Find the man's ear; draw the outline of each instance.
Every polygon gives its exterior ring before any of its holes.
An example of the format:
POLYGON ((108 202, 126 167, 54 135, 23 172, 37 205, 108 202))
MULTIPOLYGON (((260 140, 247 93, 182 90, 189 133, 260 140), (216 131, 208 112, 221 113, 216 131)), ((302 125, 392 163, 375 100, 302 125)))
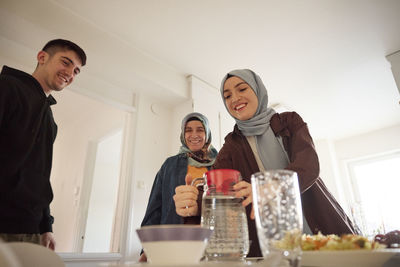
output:
POLYGON ((46 52, 42 50, 43 51, 39 51, 37 55, 38 64, 41 65, 45 63, 49 57, 49 54, 46 52))

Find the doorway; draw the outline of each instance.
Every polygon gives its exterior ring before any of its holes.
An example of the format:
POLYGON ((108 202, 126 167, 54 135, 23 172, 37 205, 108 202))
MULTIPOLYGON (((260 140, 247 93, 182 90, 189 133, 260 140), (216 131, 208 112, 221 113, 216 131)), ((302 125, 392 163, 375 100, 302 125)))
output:
POLYGON ((54 116, 58 126, 58 135, 54 145, 53 165, 51 179, 54 195, 54 199, 51 205, 51 212, 55 219, 53 229, 57 244, 56 252, 95 252, 102 253, 119 252, 119 244, 122 227, 121 211, 124 207, 129 191, 125 189, 129 174, 127 170, 132 160, 127 156, 130 145, 126 145, 132 137, 128 132, 133 113, 95 99, 69 90, 66 90, 55 96, 58 102, 53 109, 54 116))

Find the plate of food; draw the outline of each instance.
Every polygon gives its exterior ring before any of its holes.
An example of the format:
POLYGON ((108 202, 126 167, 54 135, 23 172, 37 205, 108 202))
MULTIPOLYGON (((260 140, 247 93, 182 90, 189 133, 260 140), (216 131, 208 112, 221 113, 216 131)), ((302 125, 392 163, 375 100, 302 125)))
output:
POLYGON ((325 235, 320 234, 316 235, 303 235, 301 244, 303 252, 302 254, 301 265, 306 266, 331 267, 335 266, 348 267, 352 266, 375 267, 382 266, 393 257, 400 257, 400 249, 389 249, 384 245, 374 240, 372 241, 363 236, 357 235, 344 235, 340 236, 334 235, 325 235))

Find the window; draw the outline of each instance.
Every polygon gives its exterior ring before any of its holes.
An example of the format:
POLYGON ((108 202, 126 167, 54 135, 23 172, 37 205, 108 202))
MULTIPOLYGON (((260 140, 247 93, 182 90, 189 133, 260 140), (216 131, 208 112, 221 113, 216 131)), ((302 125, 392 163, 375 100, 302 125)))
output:
POLYGON ((353 161, 348 164, 354 193, 354 198, 355 202, 352 206, 352 211, 355 222, 361 230, 363 234, 372 237, 379 233, 386 233, 390 231, 400 229, 399 197, 400 189, 400 173, 399 169, 400 163, 400 151, 397 152, 361 160, 353 161))

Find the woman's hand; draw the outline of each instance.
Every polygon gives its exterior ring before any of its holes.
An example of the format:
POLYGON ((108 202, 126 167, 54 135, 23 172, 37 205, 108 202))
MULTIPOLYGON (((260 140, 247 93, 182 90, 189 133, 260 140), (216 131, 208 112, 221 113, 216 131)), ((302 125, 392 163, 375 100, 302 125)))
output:
POLYGON ((175 195, 173 196, 174 202, 175 200, 176 213, 181 216, 184 217, 194 216, 198 214, 198 206, 197 201, 199 192, 196 187, 191 185, 192 177, 188 173, 185 178, 186 185, 178 186, 175 190, 175 195))
MULTIPOLYGON (((252 203, 252 188, 250 183, 243 181, 241 181, 239 182, 233 186, 233 188, 236 192, 236 195, 234 195, 238 198, 244 197, 244 200, 242 201, 242 205, 246 207, 247 206, 251 203, 252 203)), ((252 205, 252 209, 250 217, 252 219, 254 219, 254 209, 252 205)))
POLYGON ((140 255, 139 262, 147 262, 147 257, 145 253, 144 252, 140 255))

